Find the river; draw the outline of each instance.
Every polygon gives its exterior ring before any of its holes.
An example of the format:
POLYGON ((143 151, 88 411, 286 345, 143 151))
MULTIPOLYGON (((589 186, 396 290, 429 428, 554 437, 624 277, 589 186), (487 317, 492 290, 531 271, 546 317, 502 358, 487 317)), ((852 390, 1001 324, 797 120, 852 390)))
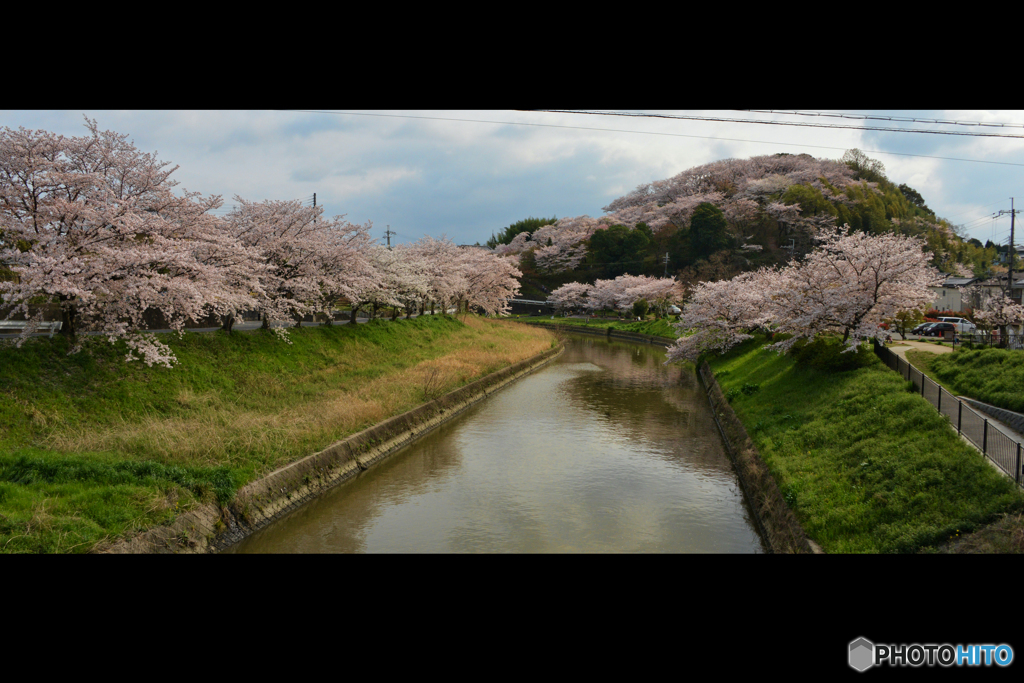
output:
POLYGON ((765 553, 717 431, 706 398, 692 369, 663 365, 665 349, 574 334, 558 360, 504 388, 373 467, 226 550, 234 553, 765 553))

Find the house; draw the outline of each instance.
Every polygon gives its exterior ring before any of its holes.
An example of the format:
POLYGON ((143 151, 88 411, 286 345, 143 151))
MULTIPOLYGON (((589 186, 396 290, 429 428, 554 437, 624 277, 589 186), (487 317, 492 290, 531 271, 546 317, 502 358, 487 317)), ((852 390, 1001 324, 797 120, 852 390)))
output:
POLYGON ((941 311, 962 311, 972 307, 970 302, 962 302, 960 288, 976 284, 981 278, 949 276, 940 286, 930 288, 937 295, 932 307, 941 311))
MULTIPOLYGON (((987 297, 996 297, 1006 294, 1008 278, 1007 273, 1002 273, 991 278, 978 283, 987 297)), ((1010 290, 1010 298, 1016 303, 1020 304, 1024 290, 1024 273, 1014 271, 1012 287, 1010 290)))

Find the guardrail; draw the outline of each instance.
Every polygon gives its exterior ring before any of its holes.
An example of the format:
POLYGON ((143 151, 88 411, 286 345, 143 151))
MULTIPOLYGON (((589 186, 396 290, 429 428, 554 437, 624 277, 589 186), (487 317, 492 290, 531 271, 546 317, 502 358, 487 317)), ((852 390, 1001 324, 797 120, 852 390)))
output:
POLYGON ((956 430, 1020 486, 1023 478, 1021 465, 1022 445, 990 425, 989 420, 969 405, 954 396, 885 346, 875 343, 874 348, 876 354, 886 365, 909 381, 913 382, 915 389, 955 426, 956 430))
MULTIPOLYGON (((36 323, 35 327, 36 331, 41 332, 49 331, 49 336, 52 338, 55 333, 61 329, 62 325, 62 321, 46 321, 36 323)), ((25 329, 29 324, 27 321, 9 321, 5 320, 0 322, 0 333, 17 331, 19 332, 25 329)))

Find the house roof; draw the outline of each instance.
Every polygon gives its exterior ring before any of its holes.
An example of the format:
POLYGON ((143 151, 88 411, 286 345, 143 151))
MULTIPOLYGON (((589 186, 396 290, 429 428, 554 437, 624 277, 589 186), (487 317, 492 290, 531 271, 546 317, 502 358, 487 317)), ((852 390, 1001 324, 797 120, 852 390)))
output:
POLYGON ((972 277, 948 277, 943 284, 944 287, 961 287, 966 286, 978 280, 980 278, 972 277))
MULTIPOLYGON (((1005 273, 989 279, 981 283, 984 286, 988 286, 1005 287, 1007 283, 1007 275, 1005 273)), ((1013 275, 1013 288, 1024 288, 1024 273, 1015 272, 1013 275)))

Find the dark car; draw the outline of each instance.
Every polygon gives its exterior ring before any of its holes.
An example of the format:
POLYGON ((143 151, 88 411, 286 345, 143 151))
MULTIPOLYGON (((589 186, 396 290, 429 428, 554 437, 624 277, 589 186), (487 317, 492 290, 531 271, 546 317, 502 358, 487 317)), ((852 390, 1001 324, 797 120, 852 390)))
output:
POLYGON ((943 336, 946 331, 956 333, 956 325, 952 323, 940 322, 941 323, 936 323, 921 333, 922 336, 933 337, 931 336, 939 337, 943 336))
POLYGON ((911 334, 916 334, 923 335, 926 330, 937 323, 933 322, 926 322, 918 325, 909 332, 911 334))

